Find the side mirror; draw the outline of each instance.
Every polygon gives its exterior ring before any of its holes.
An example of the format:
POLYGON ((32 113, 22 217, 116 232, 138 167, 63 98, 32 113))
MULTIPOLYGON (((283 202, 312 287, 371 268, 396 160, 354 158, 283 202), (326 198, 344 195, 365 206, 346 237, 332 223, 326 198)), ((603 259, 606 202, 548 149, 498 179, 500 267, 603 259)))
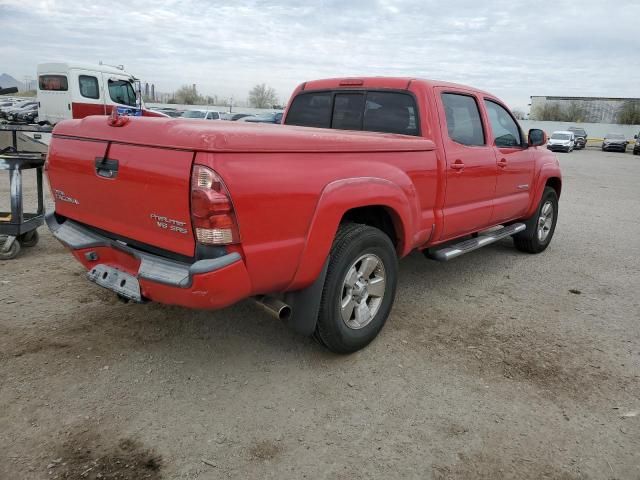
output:
POLYGON ((543 145, 547 143, 547 135, 543 130, 539 129, 530 129, 528 133, 528 140, 529 146, 534 147, 543 145))

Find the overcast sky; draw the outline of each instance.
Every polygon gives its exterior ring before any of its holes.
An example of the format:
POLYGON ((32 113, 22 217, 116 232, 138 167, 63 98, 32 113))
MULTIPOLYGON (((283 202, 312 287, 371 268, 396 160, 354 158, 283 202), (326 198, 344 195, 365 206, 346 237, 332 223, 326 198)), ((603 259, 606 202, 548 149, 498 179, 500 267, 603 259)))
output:
POLYGON ((0 73, 6 72, 21 80, 26 74, 35 77, 36 63, 58 61, 122 64, 133 74, 156 85, 158 91, 171 91, 182 85, 196 83, 201 93, 245 99, 251 86, 264 82, 274 87, 282 101, 286 101, 293 88, 302 81, 321 77, 371 75, 413 76, 465 83, 494 92, 515 108, 526 109, 530 95, 555 95, 640 97, 640 0, 595 1, 589 0, 523 2, 495 0, 402 1, 382 0, 273 1, 251 0, 216 1, 212 0, 112 0, 108 2, 64 0, 0 0, 0 73))

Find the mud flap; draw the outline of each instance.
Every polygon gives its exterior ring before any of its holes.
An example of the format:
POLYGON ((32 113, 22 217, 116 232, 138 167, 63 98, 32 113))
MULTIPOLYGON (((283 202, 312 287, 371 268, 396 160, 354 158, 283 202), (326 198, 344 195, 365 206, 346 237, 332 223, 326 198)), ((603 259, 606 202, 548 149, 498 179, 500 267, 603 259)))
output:
POLYGON ((284 296, 284 302, 291 306, 292 313, 289 319, 286 323, 289 328, 302 335, 309 336, 315 331, 322 295, 323 288, 328 268, 329 258, 327 258, 320 273, 314 282, 309 286, 301 290, 291 292, 287 292, 284 296))

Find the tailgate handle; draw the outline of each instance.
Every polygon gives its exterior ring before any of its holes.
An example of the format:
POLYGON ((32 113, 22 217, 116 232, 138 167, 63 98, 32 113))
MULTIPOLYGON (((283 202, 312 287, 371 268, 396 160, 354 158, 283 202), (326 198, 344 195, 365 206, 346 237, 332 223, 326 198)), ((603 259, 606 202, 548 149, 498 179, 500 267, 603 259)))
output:
POLYGON ((118 171, 118 160, 114 159, 110 159, 106 157, 96 157, 95 162, 95 168, 97 175, 106 178, 116 178, 118 171))

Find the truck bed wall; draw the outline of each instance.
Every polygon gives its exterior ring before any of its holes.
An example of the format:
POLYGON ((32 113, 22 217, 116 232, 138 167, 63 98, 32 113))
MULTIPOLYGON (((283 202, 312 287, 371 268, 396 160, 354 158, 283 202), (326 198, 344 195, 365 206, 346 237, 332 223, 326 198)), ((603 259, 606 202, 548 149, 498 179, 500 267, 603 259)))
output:
POLYGON ((399 240, 398 250, 401 256, 416 247, 415 242, 420 237, 419 232, 432 230, 437 188, 437 164, 435 151, 416 152, 318 153, 199 153, 194 161, 211 167, 221 175, 230 191, 240 228, 242 245, 252 282, 253 289, 256 293, 300 288, 311 282, 319 272, 328 254, 341 218, 349 209, 361 206, 378 205, 386 207, 396 220, 399 240), (308 249, 310 240, 315 243, 308 249))

